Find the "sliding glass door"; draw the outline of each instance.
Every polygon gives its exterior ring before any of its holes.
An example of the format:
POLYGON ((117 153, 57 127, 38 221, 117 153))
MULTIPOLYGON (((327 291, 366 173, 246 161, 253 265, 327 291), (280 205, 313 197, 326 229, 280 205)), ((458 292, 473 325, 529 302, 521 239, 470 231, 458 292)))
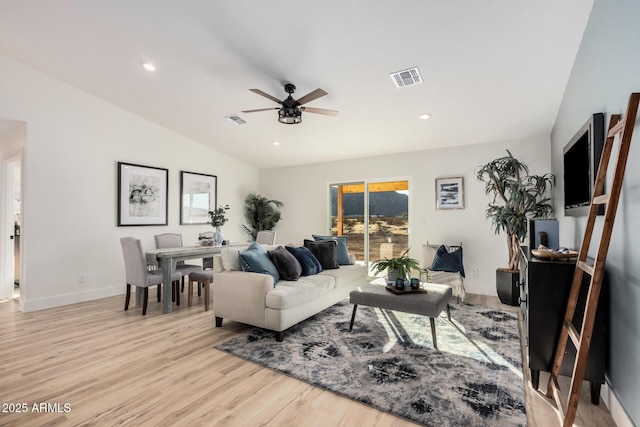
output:
POLYGON ((409 183, 405 180, 400 181, 366 182, 331 184, 330 188, 331 202, 331 235, 346 235, 349 239, 349 251, 356 255, 359 262, 370 263, 385 257, 400 256, 408 247, 409 221, 409 183))

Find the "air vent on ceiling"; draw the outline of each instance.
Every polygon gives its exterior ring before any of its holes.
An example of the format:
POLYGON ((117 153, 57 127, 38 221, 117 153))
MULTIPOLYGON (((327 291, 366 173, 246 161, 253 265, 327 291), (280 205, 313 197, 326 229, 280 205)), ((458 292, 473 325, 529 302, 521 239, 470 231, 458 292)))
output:
POLYGON ((397 88, 401 88, 414 85, 419 84, 423 82, 419 71, 417 67, 415 67, 408 69, 393 73, 390 76, 397 88))
POLYGON ((242 119, 240 116, 236 115, 230 115, 224 117, 236 125, 241 125, 247 123, 246 120, 242 119))

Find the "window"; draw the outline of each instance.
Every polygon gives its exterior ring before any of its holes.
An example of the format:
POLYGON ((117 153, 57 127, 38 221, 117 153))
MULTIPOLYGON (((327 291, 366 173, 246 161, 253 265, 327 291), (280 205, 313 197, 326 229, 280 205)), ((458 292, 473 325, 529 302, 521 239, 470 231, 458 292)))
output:
POLYGON ((349 252, 356 255, 359 262, 371 263, 381 258, 399 256, 408 248, 409 228, 409 181, 364 182, 330 184, 331 202, 331 235, 345 235, 349 237, 349 252))

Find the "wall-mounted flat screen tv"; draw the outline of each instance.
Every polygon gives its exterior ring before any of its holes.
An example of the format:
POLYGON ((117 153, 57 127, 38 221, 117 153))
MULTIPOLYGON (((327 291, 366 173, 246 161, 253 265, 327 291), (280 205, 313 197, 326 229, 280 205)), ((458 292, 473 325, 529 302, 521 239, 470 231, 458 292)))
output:
POLYGON ((565 216, 587 216, 590 206, 596 177, 604 142, 604 113, 597 113, 592 115, 564 148, 563 153, 564 177, 564 194, 565 216))

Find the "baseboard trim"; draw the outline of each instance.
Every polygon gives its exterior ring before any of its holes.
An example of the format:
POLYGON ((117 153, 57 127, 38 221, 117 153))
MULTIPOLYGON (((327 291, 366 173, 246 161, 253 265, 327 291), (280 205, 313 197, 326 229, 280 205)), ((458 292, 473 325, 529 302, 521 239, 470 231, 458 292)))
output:
POLYGON ((601 390, 601 397, 608 409, 617 427, 635 427, 635 424, 631 420, 612 389, 606 381, 601 390))
POLYGON ((60 295, 48 298, 28 300, 21 298, 21 310, 24 312, 29 312, 41 310, 63 306, 78 303, 90 301, 113 296, 121 295, 125 292, 122 286, 118 286, 118 287, 106 288, 70 294, 60 295))

